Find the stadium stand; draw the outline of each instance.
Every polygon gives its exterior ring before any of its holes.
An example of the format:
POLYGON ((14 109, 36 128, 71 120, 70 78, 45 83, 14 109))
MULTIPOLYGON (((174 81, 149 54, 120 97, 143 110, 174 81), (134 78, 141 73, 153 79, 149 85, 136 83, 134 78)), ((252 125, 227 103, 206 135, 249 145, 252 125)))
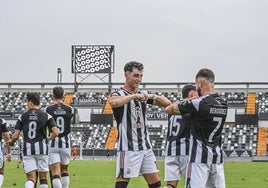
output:
POLYGON ((64 100, 64 103, 68 105, 71 105, 72 102, 74 97, 74 93, 66 93, 64 100))
MULTIPOLYGON (((226 157, 239 157, 244 156, 248 157, 257 156, 267 156, 268 112, 268 83, 264 84, 262 83, 260 87, 255 82, 251 88, 249 83, 241 84, 228 83, 223 86, 215 89, 229 103, 229 119, 224 127, 222 137, 223 143, 223 147, 226 157)), ((80 121, 79 109, 88 110, 86 113, 112 114, 112 110, 108 103, 109 97, 106 88, 101 87, 101 84, 89 84, 78 89, 76 93, 73 93, 72 83, 67 83, 62 86, 66 88, 66 92, 65 102, 73 106, 77 111, 76 117, 73 123, 71 136, 73 144, 83 148, 83 155, 90 155, 94 154, 105 155, 107 149, 116 149, 117 130, 114 122, 105 124, 101 123, 92 123, 89 114, 87 120, 80 121), (101 151, 98 154, 97 150, 101 151)), ((25 100, 27 91, 35 91, 40 93, 41 99, 41 106, 49 105, 51 102, 51 90, 57 84, 29 84, 24 86, 13 84, 4 84, 0 89, 0 116, 7 120, 11 133, 17 118, 26 108, 25 100)), ((162 109, 151 105, 147 105, 147 114, 151 141, 156 154, 161 157, 165 148, 166 141, 165 140, 167 132, 167 116, 162 109)), ((181 99, 181 89, 185 83, 144 83, 143 87, 152 92, 157 94, 166 96, 173 102, 181 99)), ((116 88, 122 83, 115 83, 112 88, 116 88)))
POLYGON ((258 113, 267 113, 268 111, 268 92, 260 92, 258 93, 257 94, 257 100, 256 102, 258 110, 258 113))
POLYGON ((246 108, 246 114, 255 114, 256 112, 256 93, 249 93, 247 97, 246 108))
POLYGON ((111 128, 107 137, 106 143, 105 145, 105 149, 112 149, 116 148, 116 144, 118 135, 117 128, 115 127, 111 127, 111 128))
POLYGON ((258 129, 257 125, 230 125, 226 125, 223 130, 222 138, 223 142, 223 149, 226 150, 242 150, 249 151, 253 152, 254 155, 257 149, 257 137, 258 129))
POLYGON ((153 147, 156 148, 161 149, 165 149, 165 144, 164 137, 166 137, 166 133, 168 133, 164 130, 168 128, 166 126, 165 129, 163 125, 157 126, 150 125, 152 126, 148 126, 150 127, 148 128, 152 144, 153 147))
POLYGON ((257 156, 266 156, 267 154, 267 128, 264 128, 262 127, 257 130, 259 130, 258 133, 258 145, 257 156))

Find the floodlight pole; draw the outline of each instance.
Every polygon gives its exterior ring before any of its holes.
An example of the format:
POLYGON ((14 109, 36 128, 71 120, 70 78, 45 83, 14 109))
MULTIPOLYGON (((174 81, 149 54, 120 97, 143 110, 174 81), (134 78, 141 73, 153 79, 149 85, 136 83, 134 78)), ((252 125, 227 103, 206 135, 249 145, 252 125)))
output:
MULTIPOLYGON (((94 50, 95 52, 95 48, 103 48, 101 53, 106 53, 110 53, 109 54, 101 55, 99 56, 102 56, 102 60, 105 57, 105 58, 109 57, 110 59, 110 68, 109 72, 106 72, 107 68, 106 66, 104 71, 100 71, 100 73, 106 73, 106 76, 104 77, 107 77, 107 73, 109 74, 108 77, 108 92, 110 95, 111 91, 111 87, 112 89, 111 83, 112 77, 111 79, 111 74, 114 70, 114 46, 108 45, 79 45, 77 46, 73 45, 72 48, 72 71, 74 74, 74 91, 76 94, 78 87, 77 78, 78 74, 82 73, 86 73, 90 71, 88 70, 84 70, 90 68, 90 66, 88 63, 87 66, 83 65, 83 70, 81 70, 77 69, 76 64, 76 49, 79 49, 80 51, 78 51, 77 56, 85 58, 85 54, 88 53, 86 56, 89 56, 90 58, 90 49, 94 46, 94 50), (80 52, 83 48, 82 54, 82 56, 80 52), (87 52, 84 50, 87 49, 87 52)), ((78 62, 82 61, 83 63, 84 65, 85 63, 85 61, 83 61, 79 58, 78 62)), ((93 58, 93 62, 97 61, 98 63, 99 58, 98 56, 98 60, 97 60, 93 58)), ((99 55, 100 53, 100 52, 97 51, 96 55, 99 55)), ((100 64, 104 64, 102 63, 105 61, 101 60, 103 62, 100 64)), ((97 66, 95 67, 99 68, 101 67, 97 66)), ((84 77, 82 81, 85 79, 84 77)), ((88 74, 91 75, 92 73, 88 74)))
POLYGON ((75 48, 76 47, 72 46, 72 68, 74 75, 74 93, 78 92, 77 91, 77 86, 78 88, 77 83, 77 72, 75 64, 75 48))
POLYGON ((109 72, 109 76, 108 80, 109 78, 108 83, 108 94, 111 94, 112 86, 112 72, 114 72, 114 65, 115 67, 114 63, 115 57, 115 53, 114 46, 112 46, 112 50, 113 52, 111 58, 111 65, 112 65, 109 72))
POLYGON ((61 68, 57 68, 57 83, 62 83, 62 72, 61 68))
POLYGON ((112 93, 111 92, 111 78, 112 80, 111 73, 111 69, 109 73, 108 87, 108 94, 112 93))
POLYGON ((77 83, 77 72, 75 68, 74 75, 74 93, 78 92, 77 91, 77 86, 78 88, 77 83))

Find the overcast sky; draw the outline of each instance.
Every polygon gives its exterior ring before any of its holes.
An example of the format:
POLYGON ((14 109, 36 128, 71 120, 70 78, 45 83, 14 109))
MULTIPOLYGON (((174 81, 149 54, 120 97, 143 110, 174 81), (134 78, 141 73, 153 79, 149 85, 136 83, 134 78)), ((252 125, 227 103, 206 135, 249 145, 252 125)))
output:
MULTIPOLYGON (((62 82, 74 82, 74 76, 71 72, 71 45, 115 45, 115 71, 112 77, 112 82, 124 82, 123 67, 126 62, 133 60, 142 62, 145 66, 143 82, 192 82, 196 73, 200 68, 209 68, 213 70, 216 76, 216 82, 235 82, 239 81, 246 82, 266 82, 268 71, 268 10, 268 0, 262 0, 145 0, 41 0, 0 0, 0 61, 1 65, 0 82, 57 82, 57 68, 62 68, 62 82)), ((97 82, 96 76, 91 76, 85 81, 90 82, 97 82)))

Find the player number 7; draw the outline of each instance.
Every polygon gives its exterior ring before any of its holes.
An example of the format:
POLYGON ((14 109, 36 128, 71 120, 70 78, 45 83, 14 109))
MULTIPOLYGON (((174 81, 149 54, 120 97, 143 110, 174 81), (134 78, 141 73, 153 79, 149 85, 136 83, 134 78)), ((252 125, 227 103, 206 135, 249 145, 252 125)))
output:
POLYGON ((208 141, 211 142, 213 141, 213 138, 216 133, 220 127, 222 122, 222 118, 220 117, 213 117, 213 122, 217 122, 217 125, 210 135, 208 141))

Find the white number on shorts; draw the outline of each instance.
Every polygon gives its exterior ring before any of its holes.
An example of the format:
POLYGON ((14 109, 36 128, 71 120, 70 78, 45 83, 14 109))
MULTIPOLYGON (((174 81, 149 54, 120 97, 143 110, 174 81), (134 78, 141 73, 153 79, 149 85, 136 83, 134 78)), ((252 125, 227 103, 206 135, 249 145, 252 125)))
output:
POLYGON ((62 134, 64 131, 64 118, 60 116, 56 118, 56 122, 59 132, 59 134, 62 134))
POLYGON ((220 127, 222 122, 222 118, 220 117, 213 117, 213 121, 218 123, 217 124, 217 125, 210 135, 209 138, 209 140, 207 141, 212 142, 213 140, 213 138, 216 133, 220 127))
POLYGON ((172 117, 171 115, 169 122, 170 120, 170 132, 169 130, 170 135, 168 136, 177 136, 179 132, 180 124, 181 123, 177 120, 182 118, 179 118, 182 116, 174 115, 172 117), (174 131, 173 128, 177 129, 174 131))
POLYGON ((28 138, 33 139, 37 136, 36 135, 37 123, 35 121, 31 121, 29 124, 28 137, 28 138))

